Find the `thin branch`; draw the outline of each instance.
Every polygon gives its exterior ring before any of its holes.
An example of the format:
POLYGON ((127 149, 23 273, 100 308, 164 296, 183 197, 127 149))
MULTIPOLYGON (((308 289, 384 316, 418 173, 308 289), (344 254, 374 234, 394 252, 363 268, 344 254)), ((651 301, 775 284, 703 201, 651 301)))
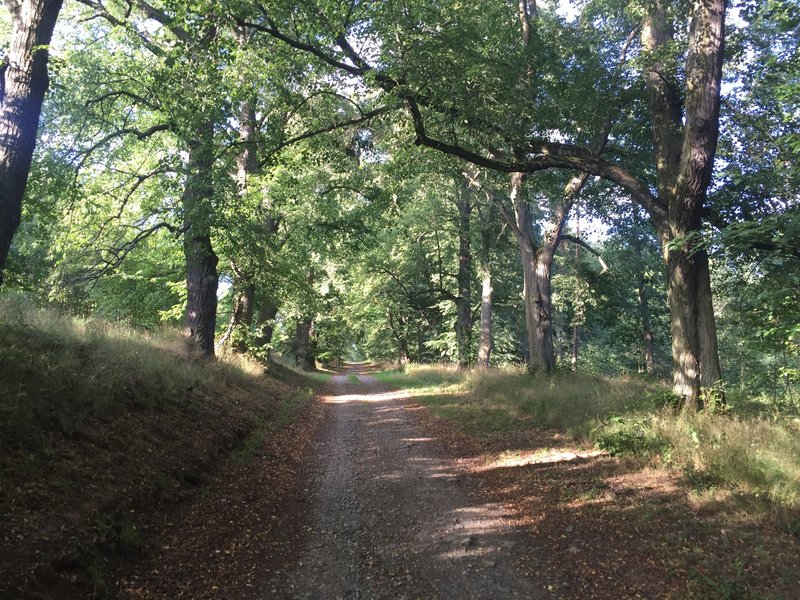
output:
POLYGON ((599 252, 592 248, 590 245, 579 238, 568 234, 561 234, 559 237, 560 240, 566 240, 583 247, 589 251, 589 252, 597 257, 602 269, 600 273, 601 274, 608 272, 609 268, 599 252))
POLYGON ((131 135, 135 137, 139 140, 144 140, 160 132, 169 130, 173 127, 171 123, 163 123, 152 126, 145 130, 141 130, 133 128, 123 128, 106 135, 86 149, 79 151, 76 156, 82 156, 75 170, 80 170, 93 152, 114 139, 120 137, 127 135, 131 135))
POLYGON ((345 71, 353 75, 364 75, 363 71, 357 67, 343 62, 329 55, 317 47, 297 40, 283 33, 269 16, 265 8, 259 5, 259 8, 262 12, 266 24, 255 23, 237 18, 236 20, 237 24, 244 27, 248 27, 261 32, 266 33, 282 41, 293 48, 312 54, 331 66, 345 71))
POLYGON ((105 275, 110 273, 117 269, 128 255, 132 251, 142 242, 160 230, 165 229, 176 235, 182 233, 184 229, 165 222, 160 222, 145 229, 139 230, 134 237, 118 246, 105 249, 105 253, 110 254, 110 258, 103 257, 93 266, 83 270, 67 281, 68 285, 90 282, 95 282, 105 275))
POLYGON ((334 122, 318 129, 310 130, 281 142, 270 150, 265 158, 258 163, 261 168, 267 164, 274 154, 287 147, 301 141, 342 128, 366 122, 373 118, 390 112, 399 108, 399 105, 391 105, 365 112, 359 117, 350 120, 334 122))

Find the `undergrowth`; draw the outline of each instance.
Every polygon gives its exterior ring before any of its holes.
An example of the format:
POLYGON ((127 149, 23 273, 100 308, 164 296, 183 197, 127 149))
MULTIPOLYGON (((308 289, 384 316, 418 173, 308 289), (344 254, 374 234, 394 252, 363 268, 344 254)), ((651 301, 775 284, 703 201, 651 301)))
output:
POLYGON ((583 373, 558 373, 549 377, 531 377, 518 368, 460 372, 449 367, 409 365, 404 373, 390 372, 378 375, 384 382, 411 390, 416 399, 429 406, 434 414, 454 421, 466 431, 484 437, 497 438, 533 427, 560 430, 577 441, 595 445, 613 455, 634 455, 652 463, 683 471, 690 487, 698 491, 719 488, 732 492, 757 507, 795 510, 800 508, 800 423, 796 408, 765 403, 759 398, 732 396, 727 407, 700 411, 679 411, 667 387, 634 379, 601 377, 583 373))

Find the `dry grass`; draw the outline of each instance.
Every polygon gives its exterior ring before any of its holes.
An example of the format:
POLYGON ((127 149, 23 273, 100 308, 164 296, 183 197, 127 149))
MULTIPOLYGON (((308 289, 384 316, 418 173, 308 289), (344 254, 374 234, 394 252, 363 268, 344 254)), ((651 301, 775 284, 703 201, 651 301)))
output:
POLYGON ((0 296, 0 510, 7 535, 0 542, 0 597, 23 597, 13 593, 41 581, 64 582, 64 577, 74 576, 70 568, 99 581, 108 555, 133 548, 130 533, 137 530, 132 515, 145 516, 198 490, 210 473, 224 467, 232 456, 241 460, 258 450, 265 438, 290 422, 309 404, 312 382, 291 373, 281 376, 290 386, 267 376, 263 367, 247 359, 232 357, 210 362, 191 355, 178 331, 142 333, 104 321, 69 317, 33 307, 19 296, 0 296))
POLYGON ((668 406, 669 390, 633 379, 600 377, 582 373, 559 373, 549 377, 531 377, 518 368, 460 372, 448 367, 410 365, 404 374, 390 372, 378 376, 386 382, 409 389, 420 402, 427 404, 436 415, 453 420, 466 431, 483 436, 498 437, 528 428, 552 428, 568 434, 579 442, 592 443, 613 454, 637 455, 653 463, 683 470, 692 489, 702 492, 715 489, 753 500, 758 506, 792 510, 800 509, 800 420, 790 415, 781 416, 776 410, 754 411, 757 400, 739 399, 729 410, 700 412, 678 411, 668 406))
POLYGON ((450 366, 409 365, 404 373, 391 372, 378 374, 378 378, 387 383, 411 390, 413 395, 433 409, 434 413, 454 420, 473 433, 496 435, 531 427, 549 428, 563 430, 577 439, 587 440, 591 430, 601 418, 652 403, 648 386, 635 380, 603 378, 587 374, 564 373, 548 377, 531 377, 520 367, 510 367, 488 370, 473 370, 461 372, 450 366))
POLYGON ((35 308, 18 296, 2 296, 0 300, 0 399, 0 447, 32 444, 39 434, 47 434, 53 427, 68 435, 74 432, 88 415, 99 417, 117 416, 131 410, 144 409, 153 410, 180 402, 198 388, 222 385, 241 387, 251 384, 266 373, 261 365, 242 357, 226 357, 217 361, 207 361, 191 356, 183 337, 175 329, 146 333, 101 320, 64 316, 52 311, 35 308))
POLYGON ((651 417, 652 435, 663 440, 661 458, 667 463, 681 467, 686 471, 688 479, 699 489, 721 486, 740 494, 765 500, 771 504, 790 509, 800 509, 800 425, 797 419, 769 419, 762 417, 742 417, 726 414, 663 411, 651 417))

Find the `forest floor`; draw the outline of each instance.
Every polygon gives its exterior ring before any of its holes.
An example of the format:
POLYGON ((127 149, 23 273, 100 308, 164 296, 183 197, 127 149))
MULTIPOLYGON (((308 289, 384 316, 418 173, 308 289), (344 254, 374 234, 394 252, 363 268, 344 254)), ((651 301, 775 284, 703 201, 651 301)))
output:
POLYGON ((112 595, 122 598, 427 598, 800 598, 800 561, 796 539, 765 518, 752 515, 730 503, 693 501, 679 475, 572 445, 557 432, 532 430, 524 435, 490 441, 463 433, 446 420, 435 417, 407 393, 392 389, 355 366, 334 376, 307 417, 271 440, 250 462, 218 476, 194 500, 165 515, 141 559, 118 566, 112 595))

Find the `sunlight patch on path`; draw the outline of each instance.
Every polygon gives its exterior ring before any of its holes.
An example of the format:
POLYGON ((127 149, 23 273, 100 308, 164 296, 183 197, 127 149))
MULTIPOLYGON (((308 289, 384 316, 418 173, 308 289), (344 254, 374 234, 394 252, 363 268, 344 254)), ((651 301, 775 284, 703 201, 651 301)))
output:
POLYGON ((358 403, 377 403, 408 399, 410 397, 407 392, 401 391, 386 392, 367 394, 355 394, 333 395, 324 396, 323 399, 326 403, 333 404, 358 403))
POLYGON ((509 468, 533 465, 563 463, 579 460, 595 458, 607 454, 603 451, 595 449, 589 450, 575 449, 571 450, 557 449, 546 449, 527 452, 502 453, 493 460, 473 468, 474 472, 483 472, 499 468, 509 468))
POLYGON ((330 420, 307 497, 312 512, 309 537, 300 560, 270 579, 270 597, 405 600, 416 598, 458 598, 462 600, 543 599, 539 584, 516 566, 513 558, 528 541, 516 526, 517 515, 498 504, 485 502, 472 497, 473 485, 461 459, 449 458, 438 439, 425 434, 414 416, 413 391, 392 391, 372 377, 358 373, 358 384, 348 375, 336 375, 332 379, 334 393, 323 398, 330 420))

